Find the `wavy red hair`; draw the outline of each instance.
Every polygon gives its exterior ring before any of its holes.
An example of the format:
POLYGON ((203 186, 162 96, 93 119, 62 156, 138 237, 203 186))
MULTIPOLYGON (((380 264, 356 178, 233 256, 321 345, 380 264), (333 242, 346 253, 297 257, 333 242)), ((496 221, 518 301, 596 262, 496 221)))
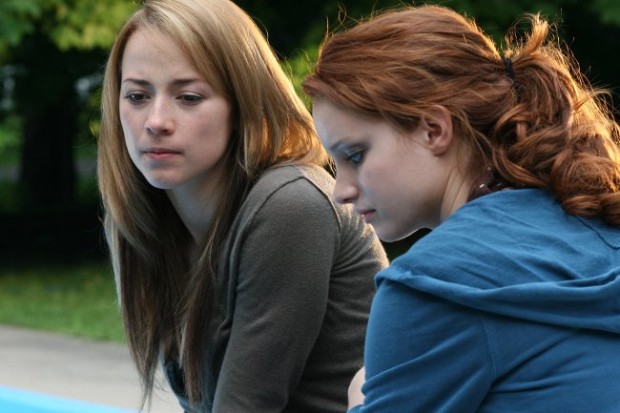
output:
POLYGON ((429 109, 438 105, 447 108, 451 113, 456 134, 472 155, 465 166, 472 177, 480 176, 489 167, 504 181, 513 187, 536 187, 550 189, 567 212, 577 216, 599 217, 616 226, 620 225, 620 153, 617 145, 620 129, 606 103, 607 92, 593 88, 580 73, 571 55, 561 48, 548 23, 537 15, 525 17, 531 28, 520 37, 514 28, 507 37, 505 50, 501 54, 493 41, 474 22, 445 7, 435 6, 419 6, 384 12, 358 24, 350 29, 326 38, 313 73, 303 83, 304 91, 312 97, 324 97, 337 105, 366 115, 379 117, 404 130, 412 130, 429 109))

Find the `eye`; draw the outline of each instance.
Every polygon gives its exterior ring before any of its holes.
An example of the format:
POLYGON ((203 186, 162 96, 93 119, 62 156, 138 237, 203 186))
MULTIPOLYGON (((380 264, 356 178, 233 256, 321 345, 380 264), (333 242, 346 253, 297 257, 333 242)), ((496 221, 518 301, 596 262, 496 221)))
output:
POLYGON ((364 151, 360 150, 349 154, 346 156, 346 160, 356 165, 360 164, 363 161, 364 157, 364 151))
POLYGON ((137 92, 131 92, 126 95, 125 98, 131 102, 133 104, 137 104, 142 103, 145 99, 146 101, 146 95, 145 93, 137 92))
POLYGON ((184 94, 178 97, 178 99, 183 103, 189 105, 193 105, 197 104, 203 100, 202 96, 191 94, 184 94))

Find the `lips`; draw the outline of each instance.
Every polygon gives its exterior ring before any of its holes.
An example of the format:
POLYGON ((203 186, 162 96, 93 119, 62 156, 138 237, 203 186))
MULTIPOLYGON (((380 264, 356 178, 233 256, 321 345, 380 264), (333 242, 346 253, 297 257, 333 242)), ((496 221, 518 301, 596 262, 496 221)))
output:
POLYGON ((180 153, 180 151, 168 148, 158 147, 149 147, 145 149, 142 151, 145 153, 161 154, 168 153, 180 153))
POLYGON ((171 158, 182 153, 180 151, 168 148, 156 147, 150 147, 143 150, 142 153, 148 158, 154 160, 166 160, 171 158))
POLYGON ((376 210, 357 210, 358 213, 366 223, 370 223, 372 220, 376 212, 376 210))

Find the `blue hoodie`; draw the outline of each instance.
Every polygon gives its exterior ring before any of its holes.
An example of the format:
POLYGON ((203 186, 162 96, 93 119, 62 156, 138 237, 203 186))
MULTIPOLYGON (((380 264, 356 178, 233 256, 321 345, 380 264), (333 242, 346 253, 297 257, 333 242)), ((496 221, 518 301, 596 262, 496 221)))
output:
POLYGON ((619 413, 620 408, 620 230, 596 220, 569 216, 547 190, 521 189, 500 192, 484 196, 466 204, 377 276, 377 293, 373 302, 367 333, 365 362, 366 366, 365 404, 351 410, 357 413, 409 412, 432 413, 506 412, 619 413))

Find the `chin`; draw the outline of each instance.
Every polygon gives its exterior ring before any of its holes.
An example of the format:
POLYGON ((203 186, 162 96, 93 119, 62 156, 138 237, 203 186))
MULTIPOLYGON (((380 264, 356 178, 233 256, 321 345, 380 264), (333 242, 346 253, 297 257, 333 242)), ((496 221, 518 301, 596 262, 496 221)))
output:
POLYGON ((392 233, 384 232, 374 229, 377 234, 377 235, 382 242, 387 242, 389 243, 398 241, 406 237, 402 236, 392 233))
POLYGON ((169 180, 155 179, 150 178, 152 179, 147 178, 147 182, 153 187, 157 189, 166 190, 172 189, 176 187, 177 186, 176 182, 170 182, 169 180))
POLYGON ((386 231, 382 231, 379 229, 375 228, 375 231, 380 240, 387 243, 397 242, 403 240, 422 228, 415 228, 408 231, 391 231, 393 232, 386 231))

